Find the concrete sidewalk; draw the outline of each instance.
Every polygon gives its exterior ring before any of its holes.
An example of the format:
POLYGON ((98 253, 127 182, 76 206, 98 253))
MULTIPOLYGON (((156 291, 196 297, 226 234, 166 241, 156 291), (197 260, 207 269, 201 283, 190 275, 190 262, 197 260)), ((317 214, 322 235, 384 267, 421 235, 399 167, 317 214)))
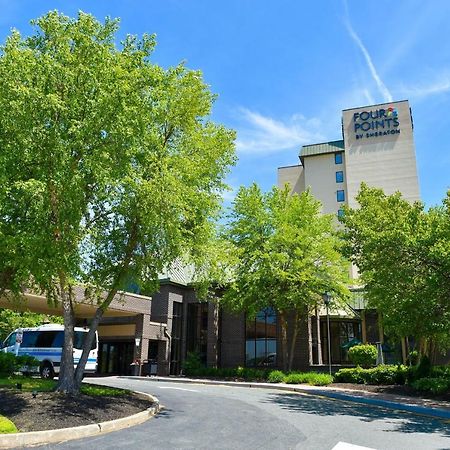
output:
POLYGON ((371 405, 403 411, 411 413, 424 415, 436 418, 450 420, 450 403, 443 401, 439 401, 414 397, 401 396, 392 394, 371 392, 362 390, 337 388, 338 387, 322 387, 312 386, 304 384, 298 385, 279 383, 239 382, 211 380, 180 377, 142 377, 122 376, 118 378, 138 379, 142 380, 183 383, 192 383, 210 385, 226 385, 240 387, 270 389, 275 389, 312 395, 316 395, 338 400, 347 401, 371 405))

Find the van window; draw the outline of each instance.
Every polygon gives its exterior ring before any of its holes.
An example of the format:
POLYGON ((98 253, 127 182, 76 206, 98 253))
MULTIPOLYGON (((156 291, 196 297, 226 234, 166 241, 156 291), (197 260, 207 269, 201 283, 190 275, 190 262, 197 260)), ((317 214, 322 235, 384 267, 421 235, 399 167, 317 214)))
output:
POLYGON ((21 347, 32 348, 36 347, 36 341, 38 333, 33 331, 26 331, 24 332, 23 333, 23 337, 21 347))
POLYGON ((55 338, 53 342, 52 347, 59 348, 63 347, 64 343, 64 332, 62 331, 57 331, 56 334, 55 338))
POLYGON ((16 333, 12 333, 7 339, 5 342, 5 346, 7 346, 7 347, 15 345, 16 333))
POLYGON ((48 347, 53 347, 53 341, 54 341, 57 334, 57 331, 48 331, 42 332, 42 331, 37 333, 38 335, 36 341, 36 347, 45 347, 50 348, 48 347))
MULTIPOLYGON (((75 331, 74 340, 74 348, 79 349, 81 350, 83 347, 84 341, 88 334, 87 332, 79 331, 75 331)), ((96 340, 94 337, 94 339, 91 346, 91 350, 94 350, 97 346, 96 340)))

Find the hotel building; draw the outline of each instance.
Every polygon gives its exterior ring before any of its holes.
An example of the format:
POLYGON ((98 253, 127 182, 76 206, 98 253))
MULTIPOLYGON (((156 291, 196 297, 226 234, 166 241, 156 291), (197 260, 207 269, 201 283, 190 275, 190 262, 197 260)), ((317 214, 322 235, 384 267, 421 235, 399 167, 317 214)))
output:
MULTIPOLYGON (((130 364, 136 359, 150 363, 143 367, 144 373, 179 374, 188 351, 197 351, 207 366, 232 367, 241 366, 276 367, 278 363, 280 329, 275 312, 269 308, 260 312, 253 320, 247 320, 245 313, 234 315, 220 309, 216 303, 200 302, 183 267, 174 266, 161 280, 159 292, 146 296, 129 293, 121 294, 113 303, 101 323, 99 329, 100 350, 99 371, 104 374, 130 374, 133 368, 130 364)), ((314 196, 322 202, 323 213, 340 214, 342 205, 357 206, 355 199, 362 182, 381 188, 388 194, 398 191, 411 202, 420 199, 416 165, 411 111, 407 100, 344 110, 342 114, 342 139, 323 143, 305 145, 300 149, 298 165, 278 168, 278 184, 281 188, 288 182, 292 192, 300 193, 309 188, 314 196)), ((384 334, 376 311, 366 310, 362 290, 355 289, 352 304, 345 310, 330 310, 332 363, 337 366, 348 364, 347 349, 355 342, 383 342, 384 334)), ((297 340, 293 367, 300 370, 319 369, 328 365, 326 316, 323 309, 314 316, 304 317, 297 340)), ((84 302, 80 291, 77 315, 79 325, 88 322, 93 313, 84 302)), ((400 361, 405 355, 405 348, 384 346, 387 362, 400 361)), ((48 309, 45 298, 29 298, 28 302, 34 310, 56 314, 48 309)), ((0 306, 8 307, 6 303, 0 300, 0 306)))

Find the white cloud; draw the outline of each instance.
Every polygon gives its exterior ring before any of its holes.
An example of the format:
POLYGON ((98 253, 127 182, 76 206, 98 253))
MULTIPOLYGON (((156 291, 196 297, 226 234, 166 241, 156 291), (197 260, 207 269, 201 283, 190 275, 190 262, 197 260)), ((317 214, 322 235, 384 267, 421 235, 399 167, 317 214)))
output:
POLYGON ((348 32, 350 36, 358 47, 362 53, 372 77, 376 84, 379 91, 383 97, 386 102, 392 102, 393 98, 390 92, 384 83, 381 79, 373 63, 373 61, 368 51, 359 37, 353 28, 351 24, 348 12, 348 7, 347 2, 348 1, 344 0, 345 13, 345 17, 344 21, 348 32))
POLYGON ((434 95, 450 92, 450 75, 444 74, 439 77, 432 82, 428 84, 421 84, 413 86, 401 86, 397 91, 399 94, 408 98, 415 98, 420 99, 434 95))
POLYGON ((322 140, 323 136, 318 131, 320 127, 320 120, 316 118, 307 119, 303 116, 299 114, 292 115, 287 121, 278 120, 244 108, 240 108, 239 112, 240 126, 237 127, 238 131, 237 146, 238 151, 245 153, 271 153, 280 151, 308 143, 313 143, 322 140))

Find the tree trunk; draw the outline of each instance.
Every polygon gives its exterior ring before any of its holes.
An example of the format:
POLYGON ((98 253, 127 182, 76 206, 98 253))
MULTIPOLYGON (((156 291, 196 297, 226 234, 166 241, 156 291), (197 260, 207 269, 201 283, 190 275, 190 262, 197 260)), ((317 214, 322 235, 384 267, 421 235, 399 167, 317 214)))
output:
POLYGON ((317 348, 317 362, 318 366, 323 364, 322 352, 321 333, 320 320, 320 316, 318 308, 316 306, 315 312, 316 318, 317 348))
POLYGON ((288 371, 292 370, 293 361, 294 357, 295 349, 299 326, 298 327, 299 318, 298 311, 295 311, 292 334, 291 335, 291 340, 289 354, 288 371))
POLYGON ((98 328, 99 323, 104 313, 104 309, 101 307, 97 308, 97 309, 94 317, 90 324, 89 331, 84 341, 82 355, 78 363, 75 371, 75 375, 74 384, 77 391, 80 389, 86 364, 88 359, 92 344, 94 340, 96 331, 98 328))
POLYGON ((286 321, 285 312, 280 310, 279 314, 280 318, 281 338, 281 357, 282 367, 283 371, 287 371, 288 363, 288 355, 287 348, 288 344, 287 339, 287 325, 286 321))
POLYGON ((64 346, 62 350, 61 363, 58 384, 56 390, 58 392, 74 395, 78 393, 74 380, 74 366, 73 351, 74 329, 74 314, 72 300, 72 292, 70 286, 66 287, 65 278, 61 273, 60 278, 60 294, 62 302, 64 323, 64 346))

